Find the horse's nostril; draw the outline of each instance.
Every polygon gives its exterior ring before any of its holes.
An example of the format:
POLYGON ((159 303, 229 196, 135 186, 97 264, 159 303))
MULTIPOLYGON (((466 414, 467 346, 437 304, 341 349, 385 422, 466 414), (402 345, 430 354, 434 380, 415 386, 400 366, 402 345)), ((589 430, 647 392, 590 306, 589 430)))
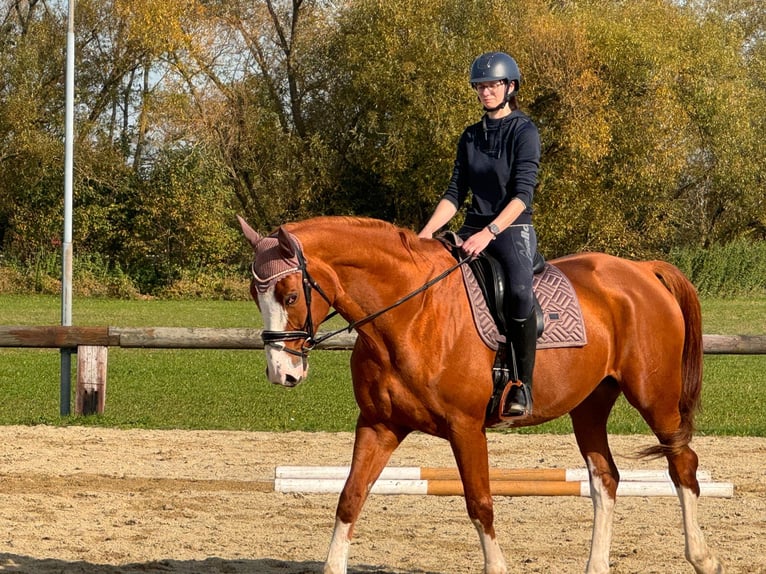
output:
POLYGON ((287 374, 289 375, 286 375, 286 383, 293 385, 297 384, 300 381, 295 376, 291 375, 287 374))

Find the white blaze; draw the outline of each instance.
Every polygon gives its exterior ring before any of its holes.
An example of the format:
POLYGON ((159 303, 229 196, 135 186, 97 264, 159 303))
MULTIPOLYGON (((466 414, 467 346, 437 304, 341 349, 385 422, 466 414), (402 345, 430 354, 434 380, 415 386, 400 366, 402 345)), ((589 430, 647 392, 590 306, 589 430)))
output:
MULTIPOLYGON (((267 368, 267 376, 270 382, 286 386, 294 386, 306 376, 306 371, 303 360, 299 357, 285 352, 283 343, 273 343, 266 346, 267 368)), ((274 289, 270 289, 263 293, 258 293, 258 300, 264 324, 264 329, 272 331, 284 331, 287 326, 287 313, 282 305, 278 303, 274 295, 274 289)))

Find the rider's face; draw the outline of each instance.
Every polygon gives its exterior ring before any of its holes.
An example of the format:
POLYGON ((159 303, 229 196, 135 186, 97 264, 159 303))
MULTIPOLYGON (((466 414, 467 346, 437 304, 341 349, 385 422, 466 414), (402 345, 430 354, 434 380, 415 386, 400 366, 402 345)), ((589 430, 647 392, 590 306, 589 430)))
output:
POLYGON ((480 101, 485 108, 493 108, 501 104, 504 100, 506 83, 503 81, 492 81, 488 82, 481 82, 474 85, 474 87, 477 92, 480 101))

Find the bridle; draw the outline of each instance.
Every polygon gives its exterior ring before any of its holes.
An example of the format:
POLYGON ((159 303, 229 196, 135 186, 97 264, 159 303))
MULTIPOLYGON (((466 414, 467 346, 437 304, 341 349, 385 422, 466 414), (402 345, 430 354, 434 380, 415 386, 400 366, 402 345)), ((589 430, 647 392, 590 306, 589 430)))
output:
MULTIPOLYGON (((332 303, 330 299, 321 287, 313 278, 308 271, 305 258, 300 247, 296 246, 296 252, 298 263, 297 271, 301 271, 303 291, 307 309, 306 319, 301 330, 285 331, 263 330, 261 336, 265 346, 274 345, 288 341, 303 340, 302 348, 297 351, 281 345, 281 350, 305 359, 310 351, 319 343, 343 330, 317 338, 311 310, 312 294, 314 290, 332 307, 332 303)), ((336 315, 338 311, 334 311, 324 319, 326 320, 336 315)), ((252 274, 257 278, 253 267, 251 265, 252 274)))
MULTIPOLYGON (((312 292, 315 291, 333 308, 333 303, 322 288, 314 279, 308 271, 305 258, 300 246, 295 245, 298 265, 295 271, 301 272, 303 291, 307 310, 306 319, 301 330, 285 331, 264 330, 261 334, 264 346, 278 346, 285 352, 300 357, 305 360, 311 350, 321 343, 344 332, 350 332, 354 329, 373 320, 379 316, 411 299, 445 278, 472 258, 467 255, 460 259, 452 266, 434 278, 390 305, 349 324, 342 328, 329 332, 317 338, 311 310, 312 298, 312 292), (280 344, 288 341, 296 341, 303 340, 300 351, 292 349, 280 344)), ((334 309, 320 324, 337 315, 338 311, 334 309)), ((258 279, 252 263, 251 270, 254 276, 258 279)))

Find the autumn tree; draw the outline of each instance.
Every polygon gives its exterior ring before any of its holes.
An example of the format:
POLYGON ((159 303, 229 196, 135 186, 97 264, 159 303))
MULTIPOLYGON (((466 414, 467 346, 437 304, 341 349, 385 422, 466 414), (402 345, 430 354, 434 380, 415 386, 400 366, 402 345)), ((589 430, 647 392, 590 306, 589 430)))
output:
MULTIPOLYGON (((762 166, 766 160, 766 50, 761 0, 584 0, 560 2, 513 1, 296 0, 78 0, 76 19, 75 253, 95 253, 140 281, 142 289, 157 289, 181 276, 186 269, 206 269, 237 261, 244 249, 234 225, 234 212, 243 213, 263 232, 283 222, 319 214, 367 214, 413 228, 421 226, 446 188, 460 132, 483 113, 467 81, 470 62, 481 52, 504 49, 516 58, 523 74, 519 103, 539 126, 544 151, 534 208, 541 248, 548 257, 588 249, 640 257, 659 255, 678 245, 706 247, 738 238, 763 239, 766 235, 766 209, 762 166)), ((64 4, 42 0, 0 0, 0 244, 5 258, 25 262, 55 256, 62 216, 64 41, 64 4)))
POLYGON ((167 84, 163 97, 184 112, 169 120, 169 125, 208 150, 231 188, 239 208, 258 228, 268 230, 288 219, 310 216, 312 199, 327 186, 325 156, 331 153, 317 134, 306 106, 326 87, 326 71, 312 59, 313 47, 329 34, 330 12, 323 2, 311 0, 247 2, 236 0, 224 2, 204 2, 200 23, 194 34, 187 34, 184 44, 171 52, 168 58, 175 78, 167 84))
POLYGON ((756 181, 759 135, 760 115, 748 113, 764 93, 748 79, 738 29, 717 16, 655 0, 624 2, 585 1, 548 4, 521 0, 505 3, 479 2, 458 6, 447 0, 417 4, 363 0, 349 4, 342 13, 328 65, 337 68, 330 95, 330 118, 342 128, 335 133, 345 166, 343 193, 349 207, 415 227, 420 225, 446 184, 459 131, 481 114, 466 80, 471 59, 483 51, 502 49, 517 57, 525 80, 521 90, 522 107, 538 123, 544 148, 536 206, 541 245, 551 256, 586 249, 640 256, 655 254, 682 240, 703 244, 731 239, 744 222, 741 216, 757 217, 757 202, 763 191, 756 181))
POLYGON ((689 39, 687 45, 696 67, 684 76, 681 83, 683 101, 693 121, 697 153, 693 155, 679 196, 686 201, 693 224, 686 227, 685 241, 709 247, 738 238, 763 239, 766 228, 766 188, 762 167, 766 162, 766 14, 758 0, 713 0, 691 3, 698 25, 697 34, 689 39))
MULTIPOLYGON (((110 267, 117 267, 140 279, 145 290, 180 276, 179 270, 236 260, 236 233, 221 221, 233 220, 230 193, 222 191, 216 163, 208 160, 195 141, 178 141, 166 128, 165 116, 183 111, 166 105, 165 78, 170 67, 169 56, 186 43, 186 34, 206 25, 191 1, 99 2, 80 0, 76 14, 76 51, 77 57, 75 137, 74 236, 75 254, 97 254, 110 267), (206 217, 217 218, 208 225, 206 217)), ((0 150, 0 237, 7 255, 20 262, 33 257, 56 258, 63 217, 63 91, 65 14, 58 3, 3 1, 3 34, 0 49, 0 150)))
POLYGON ((58 96, 63 88, 63 60, 59 46, 64 36, 57 31, 59 21, 44 2, 31 0, 27 2, 3 0, 0 4, 0 246, 18 245, 16 253, 21 260, 27 262, 34 260, 41 252, 52 248, 51 242, 60 236, 58 191, 61 183, 63 148, 61 144, 63 129, 57 121, 63 119, 63 100, 58 96))

